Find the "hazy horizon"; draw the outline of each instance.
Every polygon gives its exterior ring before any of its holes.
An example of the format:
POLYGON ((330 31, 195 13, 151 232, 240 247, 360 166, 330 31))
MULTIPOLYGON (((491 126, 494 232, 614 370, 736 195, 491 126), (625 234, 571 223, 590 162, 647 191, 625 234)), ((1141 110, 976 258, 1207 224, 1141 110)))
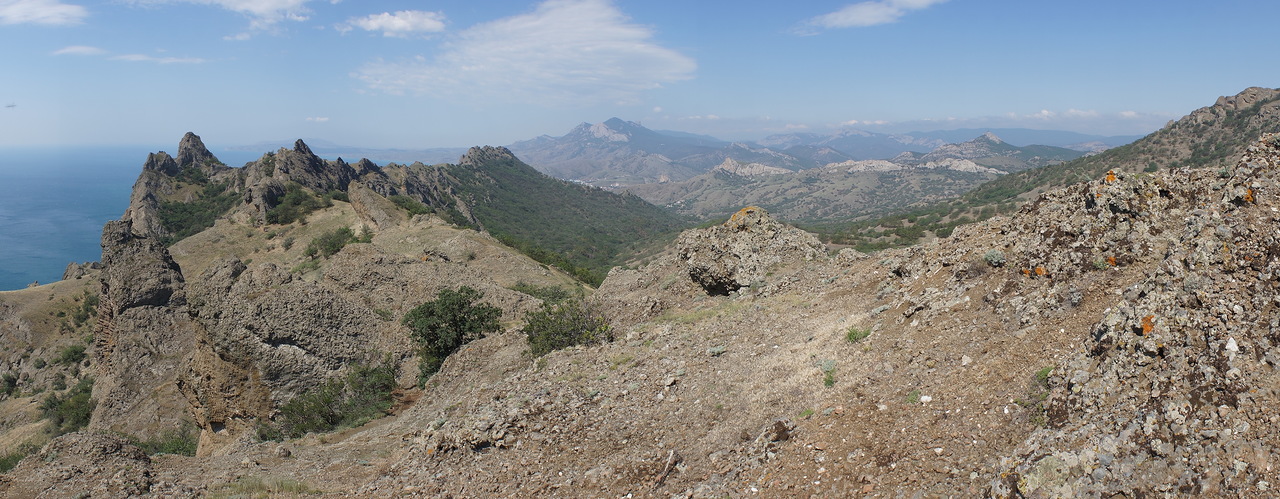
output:
POLYGON ((1270 20, 1280 13, 1280 4, 1258 0, 1212 3, 1184 1, 1151 5, 1094 1, 993 3, 967 0, 827 0, 802 3, 767 3, 571 0, 470 2, 443 0, 417 7, 391 2, 155 0, 92 3, 69 0, 11 0, 0 5, 0 37, 10 69, 0 76, 0 145, 167 144, 186 131, 198 132, 210 145, 238 146, 286 137, 317 137, 357 147, 415 149, 510 143, 615 117, 652 127, 743 141, 789 131, 823 132, 847 126, 878 133, 961 128, 1035 128, 1103 135, 1144 135, 1224 95, 1280 81, 1280 68, 1259 61, 1249 48, 1270 46, 1270 20))

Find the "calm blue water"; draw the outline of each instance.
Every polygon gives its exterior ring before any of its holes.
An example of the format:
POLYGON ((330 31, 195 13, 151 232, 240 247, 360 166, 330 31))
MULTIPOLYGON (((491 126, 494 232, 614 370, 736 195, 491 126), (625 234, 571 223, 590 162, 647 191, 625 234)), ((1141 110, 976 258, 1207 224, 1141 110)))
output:
MULTIPOLYGON (((176 143, 168 146, 27 148, 0 148, 0 290, 20 289, 35 281, 46 283, 60 279, 68 263, 101 260, 100 239, 103 225, 110 220, 118 219, 128 206, 131 189, 149 152, 164 150, 176 155, 176 143)), ((213 151, 225 163, 238 166, 257 158, 260 154, 213 151)))

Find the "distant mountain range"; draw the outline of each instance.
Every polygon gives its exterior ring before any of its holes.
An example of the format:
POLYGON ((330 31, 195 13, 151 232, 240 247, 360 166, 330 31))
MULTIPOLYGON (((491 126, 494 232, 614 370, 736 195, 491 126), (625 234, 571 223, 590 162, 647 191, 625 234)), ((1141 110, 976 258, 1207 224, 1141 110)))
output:
POLYGON ((760 205, 780 218, 794 221, 817 222, 844 220, 896 211, 915 204, 950 199, 1004 174, 1060 163, 1083 156, 1083 152, 1052 146, 1014 147, 988 131, 968 142, 942 145, 927 153, 906 151, 889 160, 848 160, 796 171, 757 162, 747 164, 729 157, 710 171, 683 181, 628 186, 627 190, 650 202, 688 216, 703 219, 728 215, 744 205, 760 205))
MULTIPOLYGON (((975 129, 887 134, 848 129, 825 134, 808 132, 773 135, 753 142, 731 142, 708 136, 679 131, 651 130, 635 122, 612 118, 600 123, 583 123, 561 136, 545 135, 511 144, 506 147, 528 164, 551 176, 609 188, 645 184, 684 181, 709 172, 727 159, 746 164, 753 163, 796 171, 851 161, 880 159, 907 162, 933 160, 924 156, 945 145, 966 141, 989 132, 999 136, 1010 147, 1050 146, 1054 149, 1024 151, 1023 162, 1036 163, 1036 156, 1053 160, 1067 159, 1060 149, 1088 152, 1096 152, 1133 141, 1137 136, 1098 136, 1072 132, 1019 129, 975 129)), ((458 161, 468 148, 394 149, 376 149, 342 146, 318 139, 308 139, 317 154, 393 162, 434 164, 458 161)), ((265 143, 242 147, 248 150, 260 150, 274 146, 265 143)), ((1005 171, 1017 171, 998 165, 988 166, 1005 171)))

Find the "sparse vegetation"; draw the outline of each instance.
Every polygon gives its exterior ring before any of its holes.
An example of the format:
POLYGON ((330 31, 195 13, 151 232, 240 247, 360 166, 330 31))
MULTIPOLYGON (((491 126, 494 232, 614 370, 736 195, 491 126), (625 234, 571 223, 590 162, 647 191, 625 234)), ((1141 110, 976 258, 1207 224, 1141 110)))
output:
POLYGON ((985 253, 983 257, 984 261, 991 267, 1001 267, 1007 262, 1006 257, 1002 251, 996 249, 992 249, 985 253))
POLYGON ((394 204, 409 213, 410 216, 433 213, 434 212, 431 208, 415 199, 404 195, 394 195, 387 198, 394 204))
POLYGON ((220 499, 272 497, 284 495, 288 496, 305 495, 317 495, 321 492, 300 481, 289 478, 278 478, 242 477, 234 482, 226 484, 212 491, 211 497, 220 499))
MULTIPOLYGON (((558 303, 566 300, 573 296, 570 291, 558 286, 541 286, 523 281, 518 281, 511 289, 534 297, 548 303, 558 303)), ((581 288, 577 288, 578 295, 581 296, 581 288)))
POLYGON ((405 314, 402 323, 410 329, 410 335, 419 345, 420 364, 419 383, 424 384, 431 375, 438 371, 446 357, 468 342, 500 330, 499 320, 502 311, 494 306, 478 303, 484 294, 469 287, 464 286, 457 289, 443 289, 438 292, 436 299, 422 304, 405 314))
POLYGON ((308 213, 333 205, 329 199, 317 195, 296 183, 291 183, 286 186, 285 193, 274 207, 268 210, 265 216, 267 222, 271 224, 288 224, 298 220, 304 220, 308 213))
POLYGON ((158 212, 161 225, 170 233, 159 239, 166 247, 213 226, 216 219, 232 208, 240 198, 239 194, 229 190, 229 183, 211 183, 204 185, 200 197, 190 202, 181 202, 161 201, 158 212))
POLYGON ((832 387, 835 383, 834 373, 836 366, 836 362, 832 358, 827 360, 824 360, 817 365, 823 374, 823 385, 826 387, 832 387))
POLYGON ((25 457, 39 451, 40 447, 31 442, 27 442, 18 446, 7 453, 0 456, 0 473, 6 473, 14 468, 25 457))
POLYGON ((859 328, 856 326, 850 326, 846 332, 845 339, 850 343, 857 343, 868 337, 871 333, 870 328, 859 328))
POLYGON ((358 241, 352 230, 346 227, 342 227, 331 231, 326 232, 320 236, 313 239, 304 250, 304 255, 313 258, 318 255, 323 257, 328 258, 340 251, 346 244, 358 241))
POLYGON ((595 344, 612 341, 613 335, 608 320, 589 303, 577 300, 558 303, 544 303, 540 309, 526 314, 526 324, 522 330, 528 337, 533 356, 539 357, 553 351, 576 345, 595 344))
POLYGON ((339 428, 358 426, 385 413, 391 405, 396 375, 395 365, 389 357, 379 365, 354 365, 346 375, 328 380, 317 387, 295 397, 280 407, 280 412, 275 421, 259 425, 258 436, 265 440, 279 440, 283 438, 297 438, 311 432, 319 433, 332 431, 339 428))
POLYGON ((169 454, 189 456, 194 456, 197 448, 199 430, 193 425, 188 422, 179 427, 168 430, 150 439, 142 440, 131 436, 127 437, 132 443, 140 448, 149 455, 164 454, 169 454))
POLYGON ((64 365, 68 365, 77 364, 84 360, 86 356, 85 352, 86 346, 82 344, 74 344, 66 347, 61 350, 56 360, 57 363, 64 365))
POLYGON ((91 399, 91 394, 93 383, 92 378, 83 378, 71 390, 60 396, 56 393, 49 393, 41 403, 41 413, 50 423, 50 433, 55 436, 79 430, 88 424, 93 410, 96 405, 96 401, 91 399))
POLYGON ((920 402, 921 393, 919 389, 912 389, 905 398, 905 402, 909 404, 916 404, 920 402))

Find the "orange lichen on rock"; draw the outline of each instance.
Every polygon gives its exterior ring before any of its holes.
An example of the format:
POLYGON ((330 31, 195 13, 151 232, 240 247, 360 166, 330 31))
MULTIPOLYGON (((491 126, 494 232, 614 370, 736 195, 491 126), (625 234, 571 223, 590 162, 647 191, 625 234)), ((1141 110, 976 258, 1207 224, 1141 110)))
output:
POLYGON ((1117 179, 1116 172, 1115 174, 1114 170, 1109 170, 1107 173, 1106 178, 1106 182, 1109 183, 1115 182, 1117 179))
POLYGON ((1043 267, 1038 265, 1035 269, 1035 274, 1038 276, 1044 276, 1047 274, 1047 270, 1043 267))
POLYGON ((731 216, 723 225, 727 227, 735 227, 741 229, 747 229, 750 223, 749 219, 758 214, 764 213, 763 209, 757 206, 752 205, 743 208, 731 216))
POLYGON ((1243 200, 1246 202, 1251 203, 1255 202, 1254 190, 1250 187, 1243 196, 1243 200))
POLYGON ((1143 318, 1141 324, 1142 333, 1144 336, 1149 334, 1153 331, 1154 327, 1153 320, 1155 315, 1148 315, 1143 318))
POLYGON ((1106 259, 1107 263, 1111 266, 1115 266, 1117 265, 1117 261, 1115 256, 1108 256, 1106 259))

